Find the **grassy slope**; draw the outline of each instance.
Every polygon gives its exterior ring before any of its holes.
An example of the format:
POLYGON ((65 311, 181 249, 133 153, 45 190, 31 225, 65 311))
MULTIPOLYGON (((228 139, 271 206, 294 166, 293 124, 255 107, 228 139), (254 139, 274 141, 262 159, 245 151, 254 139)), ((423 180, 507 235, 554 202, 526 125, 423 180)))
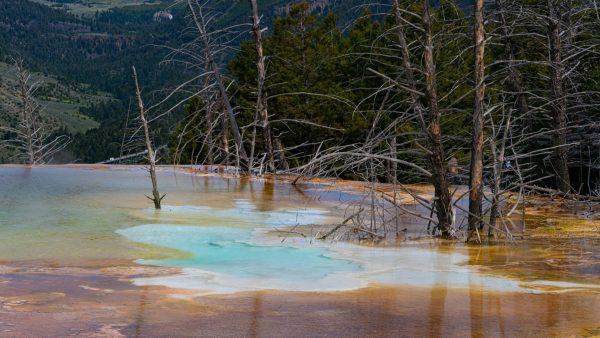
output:
POLYGON ((63 8, 74 14, 88 16, 92 16, 98 11, 100 12, 115 8, 131 6, 167 3, 174 2, 171 0, 81 0, 76 3, 70 3, 60 4, 47 0, 32 0, 32 1, 47 5, 54 8, 63 8))
MULTIPOLYGON (((38 95, 38 99, 43 109, 43 111, 54 117, 72 133, 83 132, 90 129, 98 127, 99 123, 79 112, 80 107, 112 99, 110 95, 105 93, 90 93, 87 85, 81 84, 68 86, 61 83, 55 78, 38 73, 32 74, 32 81, 39 81, 45 86, 52 86, 51 95, 38 95)), ((6 99, 11 95, 10 91, 14 89, 15 73, 12 66, 8 64, 0 62, 0 76, 1 80, 0 91, 0 99, 6 99)))

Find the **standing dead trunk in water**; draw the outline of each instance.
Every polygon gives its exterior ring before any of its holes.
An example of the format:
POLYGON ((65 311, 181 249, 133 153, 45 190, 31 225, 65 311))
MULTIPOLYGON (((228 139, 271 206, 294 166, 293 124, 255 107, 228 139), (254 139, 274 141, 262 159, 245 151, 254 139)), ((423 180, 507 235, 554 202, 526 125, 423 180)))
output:
POLYGON ((219 68, 214 58, 208 35, 205 26, 204 18, 202 14, 202 8, 196 3, 199 14, 194 7, 195 0, 188 0, 187 2, 197 29, 205 49, 206 59, 211 70, 216 83, 220 98, 225 107, 226 112, 229 120, 229 126, 234 138, 237 150, 236 154, 239 158, 239 162, 244 172, 249 172, 250 162, 244 146, 243 141, 227 91, 219 68))
POLYGON ((150 168, 149 170, 152 183, 152 190, 153 198, 147 197, 152 200, 156 209, 161 209, 161 202, 165 195, 160 196, 158 189, 158 185, 156 175, 156 154, 153 148, 150 136, 149 128, 147 120, 146 120, 144 104, 141 96, 141 92, 138 81, 137 73, 135 67, 132 67, 137 99, 138 107, 140 114, 140 118, 144 132, 145 141, 146 149, 147 147, 148 160, 150 164, 150 168))
POLYGON ((424 43, 424 73, 426 85, 426 90, 425 97, 427 104, 429 119, 428 131, 430 143, 430 164, 432 168, 432 181, 435 191, 435 206, 438 222, 437 226, 443 237, 452 237, 453 214, 451 196, 449 190, 449 186, 446 175, 446 164, 442 139, 440 118, 441 120, 441 114, 438 104, 437 83, 436 68, 434 54, 432 23, 429 11, 429 0, 422 0, 423 10, 422 17, 423 27, 425 32, 424 43))
POLYGON ((566 193, 571 190, 568 164, 567 133, 567 126, 566 99, 564 91, 564 69, 562 57, 561 22, 560 0, 548 0, 548 30, 549 52, 550 60, 549 64, 550 70, 550 100, 551 98, 550 107, 554 122, 555 133, 554 138, 554 161, 553 165, 557 178, 557 189, 566 193))
POLYGON ((265 57, 263 53, 262 38, 262 32, 260 26, 260 19, 258 13, 258 9, 257 0, 250 0, 252 8, 252 15, 253 23, 252 30, 255 42, 255 46, 257 57, 257 96, 256 113, 260 121, 263 134, 263 140, 267 162, 267 166, 271 172, 275 172, 275 167, 273 145, 269 121, 267 105, 267 95, 265 87, 266 72, 265 61, 265 57))
POLYGON ((492 134, 489 142, 493 177, 493 181, 491 186, 492 194, 492 198, 490 210, 490 217, 488 234, 490 237, 497 228, 497 218, 502 216, 502 207, 501 209, 502 195, 501 186, 503 179, 503 170, 507 144, 509 141, 510 129, 512 126, 513 118, 512 116, 513 110, 509 108, 507 113, 503 112, 502 117, 503 123, 497 126, 495 125, 492 117, 490 117, 492 134), (497 141, 500 141, 500 147, 497 146, 497 141))
POLYGON ((414 73, 414 67, 410 59, 409 47, 406 39, 405 26, 399 1, 393 0, 395 28, 402 56, 403 72, 410 96, 411 107, 415 114, 422 133, 426 136, 428 160, 432 170, 431 180, 435 190, 434 204, 438 222, 436 227, 443 237, 451 237, 453 221, 452 203, 446 173, 446 167, 444 151, 442 141, 440 120, 441 115, 438 105, 436 70, 433 52, 433 36, 431 19, 429 11, 429 4, 427 0, 422 0, 422 22, 425 35, 423 44, 424 48, 424 68, 421 72, 425 75, 426 91, 423 95, 418 89, 414 73), (423 102, 427 104, 426 108, 423 102))
POLYGON ((476 0, 474 6, 474 16, 475 20, 474 29, 474 39, 475 45, 474 49, 475 59, 475 88, 472 133, 469 194, 469 214, 468 218, 469 230, 473 231, 477 228, 481 229, 482 225, 483 183, 483 159, 484 137, 484 109, 485 87, 485 39, 484 16, 484 0, 476 0))

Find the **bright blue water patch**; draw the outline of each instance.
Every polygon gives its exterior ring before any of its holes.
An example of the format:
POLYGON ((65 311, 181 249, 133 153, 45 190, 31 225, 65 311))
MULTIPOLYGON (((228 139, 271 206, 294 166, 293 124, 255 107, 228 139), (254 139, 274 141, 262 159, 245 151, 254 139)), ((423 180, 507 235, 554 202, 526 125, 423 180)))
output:
POLYGON ((449 288, 479 288, 517 292, 541 292, 539 286, 561 286, 567 291, 592 288, 597 289, 597 285, 559 283, 544 281, 528 283, 480 273, 477 269, 466 264, 468 257, 460 254, 448 254, 416 247, 386 248, 372 248, 343 243, 328 248, 322 241, 312 244, 300 238, 291 238, 283 244, 276 238, 264 233, 264 229, 255 229, 220 226, 187 226, 164 224, 148 224, 117 231, 134 241, 181 250, 190 253, 188 258, 165 260, 138 260, 143 264, 183 268, 183 274, 159 277, 141 278, 133 281, 138 285, 161 285, 198 290, 198 295, 260 290, 311 291, 337 291, 359 289, 374 283, 430 288, 434 287, 449 288))
POLYGON ((304 284, 323 279, 333 273, 355 272, 360 270, 360 266, 347 260, 330 258, 326 248, 309 246, 302 248, 286 246, 258 245, 246 243, 253 238, 253 230, 248 228, 183 226, 164 224, 148 224, 121 230, 117 232, 135 241, 184 251, 192 255, 188 258, 169 260, 139 260, 145 264, 196 269, 221 275, 231 279, 244 280, 248 283, 257 283, 268 280, 268 284, 283 285, 290 283, 304 284))

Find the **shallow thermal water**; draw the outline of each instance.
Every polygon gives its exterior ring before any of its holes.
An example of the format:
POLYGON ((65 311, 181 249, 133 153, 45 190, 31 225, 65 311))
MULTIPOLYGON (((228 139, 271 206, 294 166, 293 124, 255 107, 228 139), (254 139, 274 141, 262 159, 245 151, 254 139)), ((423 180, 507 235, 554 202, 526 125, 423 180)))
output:
MULTIPOLYGON (((188 301, 194 296, 227 294, 232 297, 265 290, 277 292, 325 292, 323 297, 276 296, 272 301, 293 300, 292 304, 315 310, 328 308, 330 302, 341 302, 331 292, 360 292, 382 288, 394 290, 412 290, 402 300, 413 307, 423 295, 430 298, 432 303, 455 297, 458 305, 474 294, 500 302, 501 294, 511 294, 516 303, 509 306, 517 310, 519 295, 551 297, 570 303, 585 299, 587 309, 568 309, 558 321, 561 330, 570 328, 571 314, 585 312, 585 322, 576 324, 595 330, 594 320, 600 317, 600 286, 594 264, 582 274, 559 270, 570 277, 563 279, 551 278, 542 255, 552 255, 551 250, 539 256, 540 261, 527 263, 528 255, 539 248, 503 249, 502 253, 481 254, 490 260, 483 264, 469 248, 448 249, 428 244, 410 243, 394 248, 376 248, 338 242, 316 241, 285 233, 290 226, 330 223, 340 219, 343 208, 339 204, 353 199, 351 195, 306 186, 301 190, 280 182, 265 182, 209 176, 194 176, 163 167, 159 175, 160 193, 167 193, 162 211, 153 210, 144 195, 149 189, 149 182, 142 168, 99 170, 88 168, 44 167, 31 170, 19 167, 0 167, 0 239, 0 262, 7 265, 32 267, 33 275, 0 269, 0 303, 5 304, 10 294, 43 288, 29 282, 41 278, 44 285, 65 287, 55 279, 63 272, 69 274, 69 280, 85 280, 76 289, 51 293, 49 304, 68 304, 75 299, 86 299, 82 291, 102 294, 107 306, 121 304, 115 288, 127 289, 122 283, 87 271, 59 269, 66 267, 101 267, 101 275, 116 265, 136 264, 149 269, 176 268, 166 273, 135 273, 127 275, 126 283, 143 290, 143 300, 149 287, 165 287, 189 290, 183 294, 188 301), (38 267, 50 267, 51 278, 40 276, 38 267), (518 270, 514 261, 525 262, 518 270), (68 292, 74 292, 78 297, 70 298, 68 292), (115 300, 105 298, 114 292, 115 300)), ((358 298, 376 313, 383 296, 375 291, 338 297, 358 298)), ((178 309, 188 303, 166 306, 162 300, 156 308, 178 309)), ((598 258, 598 252, 587 248, 588 262, 598 258)), ((43 313, 57 311, 32 307, 32 311, 43 313)), ((564 255, 552 262, 569 261, 564 255)), ((291 304, 290 313, 296 313, 291 304)))
MULTIPOLYGON (((256 213, 244 208, 244 213, 237 209, 222 212, 232 219, 237 217, 232 226, 205 225, 197 226, 166 224, 147 224, 116 231, 132 240, 183 251, 188 256, 174 259, 139 259, 138 263, 184 268, 184 273, 172 276, 136 279, 138 285, 167 285, 171 287, 197 289, 199 294, 210 294, 257 290, 312 291, 337 291, 363 288, 372 283, 421 287, 432 287, 439 285, 455 287, 480 287, 508 291, 527 290, 519 282, 508 279, 483 275, 466 264, 468 257, 460 254, 449 254, 415 247, 393 248, 370 248, 344 243, 309 243, 307 239, 288 238, 283 242, 268 233, 268 225, 278 227, 289 225, 302 224, 301 219, 312 225, 319 218, 314 210, 299 212, 298 218, 284 212, 256 213), (263 228, 254 228, 256 219, 264 219, 263 228)), ((204 214, 212 214, 211 210, 198 210, 197 218, 204 214)))
POLYGON ((500 291, 534 292, 542 286, 555 286, 563 289, 598 288, 598 283, 570 283, 531 278, 526 282, 483 273, 479 269, 468 264, 470 256, 456 252, 445 252, 416 245, 406 245, 396 248, 373 248, 346 243, 316 241, 299 237, 279 238, 275 230, 297 225, 321 224, 331 222, 336 217, 331 211, 336 202, 319 192, 311 191, 304 195, 299 194, 287 185, 255 182, 244 182, 216 177, 197 177, 166 168, 160 175, 160 190, 167 193, 166 204, 160 212, 150 208, 143 194, 148 190, 148 181, 141 168, 107 171, 53 167, 28 169, 7 167, 0 169, 2 181, 0 237, 8 240, 0 249, 1 260, 49 260, 61 265, 73 260, 132 259, 143 265, 183 268, 182 273, 168 276, 135 279, 135 283, 141 285, 160 285, 197 290, 199 294, 213 294, 257 290, 307 291, 337 291, 358 289, 374 284, 432 287, 440 285, 463 288, 476 287, 500 291), (150 245, 142 253, 136 243, 150 245))

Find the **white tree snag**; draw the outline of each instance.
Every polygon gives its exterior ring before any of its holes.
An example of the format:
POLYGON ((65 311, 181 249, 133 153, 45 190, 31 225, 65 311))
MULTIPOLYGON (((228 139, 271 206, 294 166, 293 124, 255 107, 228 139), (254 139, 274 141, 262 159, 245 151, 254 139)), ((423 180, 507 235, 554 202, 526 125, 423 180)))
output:
POLYGON ((229 122, 229 126, 234 138, 237 151, 236 153, 239 158, 239 162, 243 171, 248 172, 250 165, 250 159, 249 159, 244 146, 243 141, 227 91, 218 65, 214 59, 213 51, 211 47, 206 29, 201 6, 198 6, 198 14, 194 6, 194 0, 187 0, 192 16, 192 17, 200 35, 201 40, 204 45, 206 57, 207 61, 215 79, 222 102, 225 107, 229 122))
POLYGON ((255 42, 255 46, 257 57, 257 95, 256 114, 259 118, 263 134, 263 140, 266 156, 268 169, 273 172, 275 171, 275 166, 273 146, 268 114, 267 93, 265 87, 266 72, 265 61, 265 57, 263 52, 262 37, 262 32, 260 26, 260 18, 258 12, 257 0, 250 0, 252 11, 252 17, 253 23, 252 30, 255 42))
POLYGON ((56 135, 53 125, 57 124, 49 117, 43 115, 42 109, 34 96, 35 91, 39 88, 40 82, 32 81, 32 75, 24 68, 24 63, 22 59, 16 59, 15 64, 17 91, 14 96, 15 102, 9 101, 7 104, 8 111, 16 122, 14 126, 9 125, 5 126, 0 126, 0 131, 7 132, 15 135, 13 138, 0 141, 0 145, 16 151, 16 156, 28 166, 32 166, 46 163, 52 160, 53 156, 65 148, 69 143, 69 138, 65 135, 56 135))
POLYGON ((484 125, 485 72, 485 38, 484 15, 484 0, 476 0, 474 4, 474 32, 475 80, 474 107, 473 113, 471 153, 469 195, 469 214, 468 218, 469 230, 473 230, 477 228, 481 229, 482 224, 483 186, 483 175, 484 125))
POLYGON ((223 164, 228 167, 231 163, 230 162, 230 157, 229 134, 229 127, 228 118, 226 117, 226 113, 223 112, 221 115, 221 124, 222 128, 221 135, 221 139, 223 154, 223 164))
POLYGON ((567 194, 571 190, 568 164, 567 133, 566 99, 564 91, 564 67, 562 57, 562 51, 561 31, 562 23, 560 7, 562 0, 548 0, 548 30, 549 52, 550 60, 549 64, 550 70, 550 107, 554 122, 555 131, 554 138, 554 159, 553 164, 557 177, 557 189, 567 194))
POLYGON ((34 140, 35 128, 36 130, 34 115, 37 108, 34 100, 31 95, 32 88, 30 88, 28 84, 29 78, 29 74, 24 69, 22 60, 19 60, 15 63, 17 71, 18 83, 20 95, 20 121, 22 133, 25 138, 27 159, 26 164, 30 166, 35 165, 36 163, 34 147, 34 140))
POLYGON ((134 66, 132 66, 134 80, 138 107, 140 115, 140 118, 142 125, 144 131, 145 143, 147 150, 148 159, 150 166, 149 170, 152 183, 152 190, 153 198, 147 197, 152 200, 156 209, 161 209, 161 202, 165 195, 161 197, 158 190, 158 185, 156 175, 156 154, 153 148, 150 136, 149 128, 147 120, 145 115, 145 111, 144 104, 142 99, 140 87, 138 82, 138 78, 136 70, 134 66))
MULTIPOLYGON (((214 148, 215 146, 212 133, 213 128, 215 123, 214 110, 209 103, 210 101, 210 94, 206 91, 202 91, 201 97, 202 97, 205 113, 206 113, 205 118, 207 127, 207 131, 204 143, 208 145, 207 150, 207 164, 211 166, 214 164, 214 148)), ((204 88, 208 88, 210 84, 209 82, 210 76, 206 76, 204 79, 204 88)), ((208 64, 205 64, 204 70, 207 74, 209 70, 208 64)))

